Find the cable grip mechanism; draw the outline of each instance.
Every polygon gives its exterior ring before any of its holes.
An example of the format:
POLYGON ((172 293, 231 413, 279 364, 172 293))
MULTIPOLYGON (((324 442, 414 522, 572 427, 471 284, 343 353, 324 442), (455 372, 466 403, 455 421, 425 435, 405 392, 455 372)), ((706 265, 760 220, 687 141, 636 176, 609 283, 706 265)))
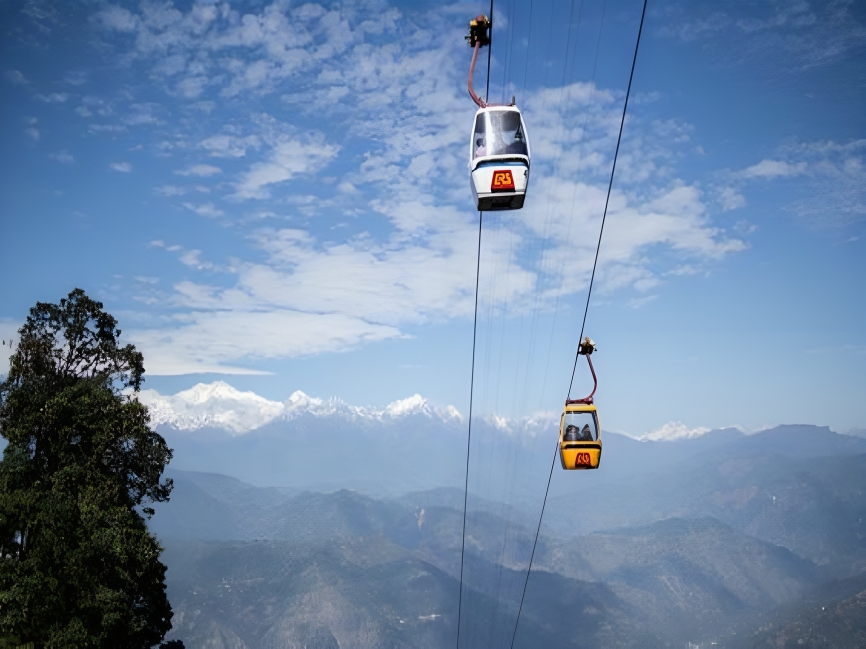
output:
POLYGON ((587 335, 579 345, 578 355, 585 355, 594 381, 594 386, 592 391, 587 397, 580 399, 567 399, 565 404, 593 404, 593 396, 597 387, 597 377, 590 357, 593 352, 597 350, 594 342, 587 335))
POLYGON ((469 26, 469 35, 464 37, 470 46, 474 48, 476 44, 482 47, 490 45, 490 32, 491 22, 486 15, 479 15, 470 21, 469 26))

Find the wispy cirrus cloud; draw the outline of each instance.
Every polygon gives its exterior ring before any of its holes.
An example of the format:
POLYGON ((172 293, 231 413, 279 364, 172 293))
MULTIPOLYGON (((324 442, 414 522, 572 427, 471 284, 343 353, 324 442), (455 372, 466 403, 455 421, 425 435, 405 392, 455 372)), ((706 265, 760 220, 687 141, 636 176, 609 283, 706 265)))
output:
POLYGON ((25 76, 20 71, 16 70, 8 70, 4 72, 4 77, 8 82, 19 85, 25 85, 29 83, 25 76))
POLYGON ((265 161, 253 163, 240 179, 233 197, 240 200, 254 198, 270 198, 270 185, 278 184, 301 175, 311 174, 321 170, 336 156, 340 148, 336 145, 327 143, 323 135, 314 133, 296 137, 280 137, 273 145, 265 161))
POLYGON ((192 211, 201 216, 212 218, 223 216, 225 213, 214 205, 213 203, 206 203, 197 205, 186 201, 183 205, 186 209, 192 211))
POLYGON ((859 139, 846 142, 820 141, 790 143, 780 148, 778 157, 761 161, 740 170, 725 172, 726 182, 719 191, 720 201, 731 203, 735 209, 746 204, 744 193, 751 183, 787 182, 796 179, 796 183, 790 183, 786 193, 789 210, 822 225, 843 226, 863 219, 866 215, 866 140, 859 139))
MULTIPOLYGON (((204 261, 206 241, 178 251, 181 264, 221 275, 212 285, 193 279, 176 282, 166 300, 173 310, 167 327, 139 332, 153 372, 239 370, 238 359, 266 358, 345 350, 374 341, 404 336, 408 326, 471 316, 473 306, 477 221, 466 192, 466 129, 473 110, 465 95, 463 26, 441 11, 410 16, 388 8, 369 21, 363 13, 308 4, 297 8, 275 3, 242 16, 227 7, 197 6, 185 11, 167 3, 136 11, 109 9, 94 20, 105 29, 127 38, 126 60, 146 67, 168 95, 201 101, 206 97, 253 98, 278 93, 286 112, 249 110, 242 119, 221 122, 216 110, 189 135, 179 135, 172 151, 184 161, 179 173, 206 178, 205 170, 221 169, 221 186, 234 187, 225 204, 185 202, 183 208, 257 229, 261 223, 236 216, 240 206, 256 200, 257 211, 342 219, 343 224, 367 223, 338 230, 308 225, 245 230, 250 255, 225 265, 204 261), (301 330, 297 341, 277 340, 275 328, 290 322, 301 330), (220 340, 217 334, 240 330, 245 322, 248 334, 220 340), (227 161, 220 168, 206 162, 217 158, 227 161)), ((491 307, 513 316, 584 289, 588 282, 624 92, 583 82, 534 91, 524 106, 535 156, 531 198, 524 210, 494 219, 481 270, 500 279, 507 288, 491 297, 491 307)), ((744 248, 746 244, 714 223, 703 188, 680 180, 675 171, 686 150, 694 148, 692 126, 675 119, 644 121, 636 109, 623 145, 598 274, 600 292, 629 291, 632 307, 651 301, 649 291, 678 275, 671 269, 704 267, 744 248), (666 261, 651 252, 664 249, 666 261)), ((158 192, 170 198, 188 190, 165 184, 158 192)))
POLYGON ((807 171, 807 166, 806 162, 791 163, 781 160, 774 160, 766 159, 739 172, 739 174, 743 179, 761 178, 770 179, 774 178, 801 175, 807 171))
POLYGON ((65 103, 70 97, 69 93, 51 93, 47 95, 43 94, 37 95, 37 98, 46 103, 65 103))
POLYGON ((202 164, 198 164, 181 170, 176 170, 175 174, 183 176, 187 176, 208 177, 223 173, 222 170, 218 167, 212 165, 202 164))
POLYGON ((130 333, 137 346, 147 352, 148 366, 151 372, 165 375, 210 372, 229 374, 261 374, 254 364, 261 360, 350 350, 362 345, 404 335, 399 330, 342 314, 316 314, 280 309, 257 313, 221 311, 190 312, 174 318, 174 327, 130 333))
POLYGON ((218 134, 209 137, 200 142, 198 146, 207 151, 211 155, 217 157, 225 157, 234 158, 246 156, 248 149, 258 149, 261 145, 261 141, 257 135, 238 136, 231 134, 218 134))
POLYGON ((696 2, 670 4, 662 9, 656 34, 688 41, 701 40, 718 55, 718 59, 735 64, 759 62, 776 70, 793 72, 825 65, 841 60, 852 52, 863 48, 866 43, 866 21, 854 2, 846 0, 834 2, 820 2, 804 0, 797 2, 740 3, 729 6, 696 2))
POLYGON ((74 157, 67 150, 63 150, 57 153, 49 154, 49 158, 53 159, 62 164, 70 164, 74 162, 74 157))

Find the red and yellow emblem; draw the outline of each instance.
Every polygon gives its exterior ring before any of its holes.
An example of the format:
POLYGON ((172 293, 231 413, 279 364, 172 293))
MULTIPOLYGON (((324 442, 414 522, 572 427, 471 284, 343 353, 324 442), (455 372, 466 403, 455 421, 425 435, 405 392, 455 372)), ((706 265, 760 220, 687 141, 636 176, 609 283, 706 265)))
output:
POLYGON ((505 169, 503 170, 495 170, 493 173, 491 187, 491 192, 504 191, 510 191, 516 189, 511 169, 505 169))
POLYGON ((590 467, 591 465, 591 455, 587 452, 579 452, 576 454, 575 467, 585 466, 590 467))

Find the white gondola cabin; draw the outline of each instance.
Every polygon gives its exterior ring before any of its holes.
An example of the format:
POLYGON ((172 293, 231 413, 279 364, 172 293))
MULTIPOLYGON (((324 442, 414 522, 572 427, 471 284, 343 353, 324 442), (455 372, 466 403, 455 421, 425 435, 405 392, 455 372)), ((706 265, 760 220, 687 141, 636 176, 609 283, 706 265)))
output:
POLYGON ((478 96, 473 87, 473 77, 480 47, 490 46, 490 35, 491 23, 487 16, 480 15, 470 21, 469 34, 466 39, 473 50, 468 79, 468 91, 475 104, 479 107, 474 120, 469 155, 470 183, 476 207, 479 211, 519 209, 523 207, 529 180, 530 148, 526 128, 519 110, 514 104, 514 97, 509 105, 497 105, 489 104, 478 96))
POLYGON ((470 147, 470 182, 476 207, 480 211, 518 209, 523 207, 529 180, 530 160, 530 146, 525 125, 519 109, 512 105, 500 106, 487 105, 476 112, 470 147))

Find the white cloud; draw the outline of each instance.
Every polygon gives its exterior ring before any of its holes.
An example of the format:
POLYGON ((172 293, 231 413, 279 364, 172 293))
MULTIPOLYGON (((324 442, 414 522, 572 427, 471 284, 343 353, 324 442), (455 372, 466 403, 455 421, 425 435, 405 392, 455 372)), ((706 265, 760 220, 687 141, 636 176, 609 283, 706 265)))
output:
POLYGON ((801 187, 794 204, 795 212, 821 225, 845 226, 866 217, 866 138, 840 143, 829 141, 810 142, 789 146, 785 152, 792 159, 801 159, 808 163, 811 179, 801 187))
POLYGON ((73 156, 65 150, 61 151, 61 152, 53 154, 49 154, 49 158, 53 159, 63 164, 71 164, 74 160, 73 156))
POLYGON ((213 268, 213 264, 209 262, 201 260, 201 250, 194 249, 185 251, 177 258, 185 265, 200 270, 209 270, 213 268))
POLYGON ((6 80, 14 84, 21 85, 29 83, 28 81, 20 71, 16 70, 8 70, 3 74, 6 80))
POLYGON ((175 173, 184 176, 191 176, 206 177, 222 173, 222 171, 219 167, 203 164, 198 164, 183 170, 176 170, 175 173))
POLYGON ((745 235, 750 234, 758 229, 758 226, 749 222, 745 220, 741 220, 736 222, 733 229, 741 235, 745 235))
POLYGON ((700 268, 690 264, 684 264, 673 269, 667 272, 666 275, 681 276, 691 276, 695 275, 700 274, 704 271, 700 268))
POLYGON ((661 16, 659 34, 666 36, 674 36, 686 41, 701 39, 703 49, 724 61, 735 64, 762 65, 776 73, 798 71, 837 61, 862 48, 866 38, 866 31, 862 18, 855 9, 856 2, 772 2, 738 6, 736 11, 730 11, 729 5, 719 5, 719 9, 708 15, 701 6, 688 3, 668 6, 661 16))
POLYGON ((805 162, 792 164, 785 161, 765 159, 758 163, 747 168, 740 172, 741 177, 748 179, 751 178, 773 178, 800 175, 806 172, 807 166, 805 162))
POLYGON ((182 247, 178 245, 167 245, 164 241, 160 240, 151 241, 149 245, 152 247, 161 248, 171 252, 182 250, 182 247))
POLYGON ((191 312, 177 318, 178 327, 130 333, 130 337, 148 360, 148 371, 152 374, 183 374, 199 372, 215 372, 231 374, 255 374, 261 371, 235 364, 240 360, 247 360, 252 365, 256 360, 317 354, 324 352, 344 351, 369 343, 403 336, 397 328, 368 322, 362 319, 342 314, 316 314, 280 309, 267 312, 220 311, 210 312, 191 312))
POLYGON ((92 124, 88 126, 88 130, 95 133, 105 132, 106 133, 116 133, 126 131, 127 129, 125 126, 116 124, 92 124))
POLYGON ((166 185, 158 187, 153 190, 158 194, 162 196, 175 196, 184 195, 187 191, 185 188, 171 185, 166 185))
MULTIPOLYGON (((196 285, 182 283, 174 287, 179 291, 178 302, 191 309, 225 309, 237 312, 273 309, 293 309, 311 314, 338 313, 380 324, 395 325, 470 314, 473 304, 474 278, 464 271, 472 267, 474 258, 473 224, 458 214, 440 211, 441 219, 451 221, 450 226, 466 235, 462 238, 448 236, 431 246, 411 245, 393 246, 377 244, 365 239, 320 248, 315 240, 304 231, 291 229, 259 231, 256 242, 269 256, 267 263, 244 263, 237 266, 238 283, 230 289, 212 291, 196 285)), ((531 276, 511 261, 510 266, 512 293, 529 291, 532 284, 531 276)), ((490 262, 506 266, 508 250, 493 250, 490 262)), ((390 208, 398 211, 423 209, 423 206, 400 205, 390 208)))
POLYGON ((638 298, 633 298, 628 301, 626 305, 631 308, 635 309, 639 308, 652 301, 658 298, 658 295, 651 295, 638 298))
MULTIPOLYGON (((188 267, 197 270, 222 270, 211 262, 201 258, 202 251, 198 249, 185 249, 181 246, 177 245, 167 245, 162 241, 151 241, 150 246, 164 249, 168 252, 178 252, 178 261, 188 267)), ((182 282, 174 287, 177 291, 190 282, 182 282)), ((208 288, 198 289, 207 292, 208 288)))
POLYGON ((130 105, 128 109, 128 113, 122 118, 122 122, 131 126, 149 125, 158 125, 164 123, 154 113, 160 108, 159 104, 152 103, 135 103, 130 105))
POLYGON ((200 205, 196 205, 192 203, 184 202, 183 206, 201 216, 211 218, 215 218, 224 215, 224 212, 216 207, 213 203, 205 203, 200 205))
POLYGON ((67 93, 52 93, 48 95, 40 94, 36 97, 47 103, 63 103, 67 101, 70 95, 67 93))
POLYGON ((25 133, 32 139, 35 141, 40 141, 40 134, 39 130, 34 127, 29 127, 25 129, 25 133))
POLYGON ((110 163, 109 166, 113 170, 124 173, 130 173, 132 170, 132 164, 128 162, 117 162, 115 163, 110 163))
MULTIPOLYGON (((380 12, 375 21, 365 21, 353 27, 344 15, 310 3, 294 8, 287 4, 276 3, 264 7, 258 14, 250 10, 243 14, 227 6, 195 4, 185 13, 170 5, 147 4, 137 13, 113 5, 98 12, 92 20, 108 31, 129 33, 132 47, 128 57, 153 60, 152 75, 164 81, 170 92, 189 98, 199 97, 209 85, 217 88, 223 96, 232 97, 248 92, 263 93, 271 92, 282 82, 344 53, 362 40, 365 33, 381 33, 394 30, 399 13, 392 8, 380 12)), ((344 11, 351 17, 355 12, 344 11)))
POLYGON ((64 82, 70 85, 77 86, 82 85, 88 82, 89 78, 88 72, 84 71, 69 71, 64 77, 64 82))
POLYGON ((768 181, 792 177, 801 177, 800 181, 786 192, 790 198, 789 209, 821 226, 844 226, 866 217, 866 138, 840 143, 828 141, 799 142, 782 147, 779 160, 767 159, 731 175, 742 183, 749 180, 763 180, 768 181))
MULTIPOLYGON (((243 16, 227 8, 211 7, 182 12, 166 5, 139 12, 129 56, 147 61, 168 92, 176 93, 182 81, 211 80, 195 92, 234 95, 280 91, 288 110, 279 119, 256 112, 188 140, 213 157, 250 159, 240 176, 232 179, 235 200, 274 198, 260 210, 293 219, 327 213, 352 226, 325 233, 314 224, 253 232, 254 258, 232 261, 227 284, 218 287, 183 281, 175 285, 170 304, 185 314, 174 328, 187 333, 165 340, 178 364, 237 367, 238 359, 311 353, 264 334, 252 349, 245 343, 223 347, 211 333, 228 321, 265 327, 269 313, 294 318, 309 328, 311 350, 336 351, 372 340, 403 335, 406 326, 472 316, 477 223, 467 195, 466 132, 474 110, 464 94, 466 51, 456 28, 437 11, 425 14, 417 27, 406 15, 396 30, 397 13, 384 12, 379 23, 361 23, 351 11, 338 14, 310 4, 298 8, 276 4, 243 16), (317 172, 317 189, 286 195, 317 172), (302 115, 305 130, 283 120, 302 115), (347 142, 363 141, 361 153, 347 142), (342 327, 356 333, 338 336, 342 327)), ((622 93, 581 82, 558 88, 540 88, 523 105, 535 160, 526 209, 485 218, 485 251, 482 272, 497 277, 506 288, 488 297, 491 308, 518 315, 533 307, 548 308, 559 297, 584 289, 589 280, 621 112, 622 93)), ((694 156, 693 127, 675 119, 647 121, 635 110, 627 123, 599 261, 598 287, 601 294, 626 288, 640 291, 632 306, 653 298, 662 279, 685 274, 684 268, 704 268, 747 246, 714 224, 702 186, 680 180, 674 170, 684 156, 694 156)), ((199 251, 186 250, 180 261, 194 268, 207 268, 199 251)), ((200 213, 213 204, 184 203, 186 208, 200 213)), ((722 197, 731 208, 739 200, 732 194, 722 197)))
POLYGON ((127 9, 114 5, 108 5, 95 15, 93 21, 107 29, 122 32, 133 32, 140 24, 140 19, 127 9))
POLYGON ((740 208, 746 206, 747 202, 745 198, 737 188, 730 187, 724 187, 719 190, 717 199, 723 211, 728 211, 740 208))
POLYGON ((313 173, 319 171, 338 154, 339 147, 325 142, 324 137, 318 134, 311 134, 303 138, 282 138, 272 149, 266 161, 254 163, 237 184, 235 197, 240 199, 259 198, 268 198, 270 194, 268 186, 289 180, 299 175, 313 173))
POLYGON ((214 157, 242 157, 246 155, 248 149, 258 149, 261 145, 259 138, 254 135, 243 137, 225 134, 211 136, 199 143, 200 147, 205 149, 211 153, 214 157))

